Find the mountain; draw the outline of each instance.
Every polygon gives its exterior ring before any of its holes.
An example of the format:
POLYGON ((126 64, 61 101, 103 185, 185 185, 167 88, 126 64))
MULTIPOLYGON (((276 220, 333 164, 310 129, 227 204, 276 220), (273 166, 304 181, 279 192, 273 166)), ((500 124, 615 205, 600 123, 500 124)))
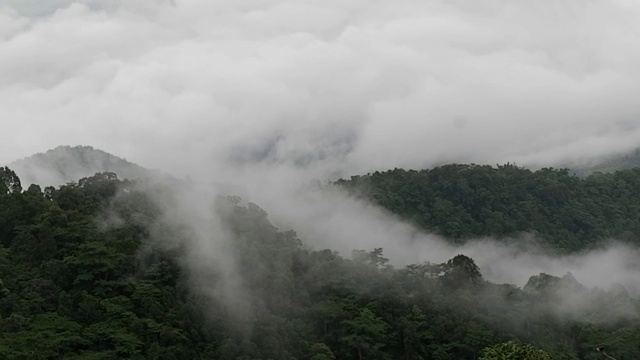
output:
POLYGON ((7 166, 16 172, 22 181, 23 185, 36 184, 43 186, 55 186, 77 181, 82 178, 94 175, 99 172, 112 172, 117 174, 120 179, 146 178, 157 174, 156 172, 137 165, 126 160, 90 146, 60 146, 43 153, 39 153, 23 159, 15 161, 7 166))
POLYGON ((593 173, 599 172, 602 173, 611 173, 622 170, 627 170, 640 167, 640 148, 637 148, 630 152, 609 157, 596 162, 583 165, 568 166, 575 174, 581 177, 585 177, 593 173))
POLYGON ((640 184, 640 169, 623 170, 612 174, 598 174, 585 178, 574 176, 565 169, 546 168, 534 171, 508 164, 500 166, 452 164, 427 170, 416 171, 399 169, 352 177, 348 180, 340 180, 335 183, 355 195, 366 198, 404 219, 427 231, 437 233, 457 243, 479 237, 512 238, 524 233, 533 234, 551 247, 564 252, 582 251, 586 249, 600 246, 609 239, 614 238, 640 245, 640 193, 637 189, 640 184))

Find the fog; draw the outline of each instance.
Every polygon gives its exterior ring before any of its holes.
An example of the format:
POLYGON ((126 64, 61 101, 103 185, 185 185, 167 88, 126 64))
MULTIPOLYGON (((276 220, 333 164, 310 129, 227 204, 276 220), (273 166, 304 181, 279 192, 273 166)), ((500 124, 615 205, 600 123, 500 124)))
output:
POLYGON ((215 210, 215 201, 217 194, 209 189, 198 187, 172 187, 170 191, 153 191, 154 185, 148 188, 143 186, 138 189, 147 192, 163 212, 163 216, 158 221, 147 225, 153 243, 168 251, 179 249, 184 253, 177 259, 188 278, 189 284, 194 294, 204 299, 202 305, 204 309, 216 304, 223 304, 226 311, 240 323, 246 322, 252 316, 250 302, 251 292, 245 287, 244 280, 238 271, 235 254, 232 244, 233 238, 228 228, 221 220, 215 210))
POLYGON ((322 178, 334 173, 349 174, 396 167, 423 167, 450 162, 549 164, 625 151, 637 147, 640 139, 638 116, 640 41, 639 5, 633 1, 565 0, 549 5, 520 1, 402 1, 398 2, 276 1, 229 2, 225 1, 20 1, 0 0, 0 96, 0 117, 3 127, 0 137, 0 164, 62 145, 88 144, 152 168, 189 173, 204 169, 269 162, 302 165, 322 178))
MULTIPOLYGON (((617 0, 562 0, 549 4, 527 1, 349 1, 97 1, 0 1, 0 164, 63 145, 92 145, 146 167, 193 179, 213 191, 230 189, 264 208, 278 228, 296 230, 307 247, 336 249, 346 256, 354 249, 382 248, 395 265, 426 261, 441 262, 461 252, 475 259, 487 280, 524 285, 529 276, 542 272, 561 276, 570 270, 585 285, 606 287, 617 281, 636 295, 640 292, 636 250, 617 245, 584 254, 556 256, 534 246, 526 250, 489 239, 479 239, 459 248, 450 245, 436 235, 425 234, 376 207, 327 188, 327 180, 396 167, 421 168, 452 162, 499 163, 512 162, 526 166, 550 166, 628 151, 640 145, 640 20, 640 2, 617 0)), ((195 219, 209 207, 208 199, 185 197, 172 208, 172 219, 195 219)), ((215 233, 223 247, 225 234, 203 221, 187 221, 198 242, 215 233)), ((193 244, 195 258, 220 255, 206 242, 193 244)), ((234 281, 232 260, 225 268, 229 295, 243 291, 234 281)), ((531 242, 526 234, 515 243, 531 242)))
POLYGON ((283 186, 281 191, 267 191, 245 192, 244 196, 253 199, 267 210, 273 222, 284 229, 293 228, 305 244, 313 248, 328 248, 336 250, 347 258, 354 249, 372 250, 382 246, 385 255, 396 267, 423 262, 440 263, 445 262, 458 254, 464 254, 474 259, 484 277, 491 282, 513 284, 520 287, 524 286, 532 275, 544 273, 561 277, 570 271, 582 285, 606 290, 617 284, 622 284, 633 296, 640 296, 640 266, 637 261, 640 249, 619 243, 612 239, 606 246, 590 251, 567 255, 563 255, 543 245, 543 241, 529 234, 523 234, 516 238, 497 240, 489 238, 472 239, 464 245, 456 246, 436 234, 428 234, 407 222, 364 200, 351 197, 335 188, 314 183, 303 187, 283 186))

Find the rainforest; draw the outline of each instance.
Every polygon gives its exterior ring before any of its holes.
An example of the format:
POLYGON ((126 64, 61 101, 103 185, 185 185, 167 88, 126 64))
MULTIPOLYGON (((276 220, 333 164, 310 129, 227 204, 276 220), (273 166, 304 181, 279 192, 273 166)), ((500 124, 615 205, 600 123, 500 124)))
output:
MULTIPOLYGON (((279 229, 270 222, 268 210, 232 194, 210 194, 185 181, 121 180, 114 172, 103 172, 57 187, 32 184, 25 189, 14 171, 5 166, 0 173, 0 351, 6 359, 188 359, 601 359, 600 345, 618 360, 640 358, 640 303, 637 290, 613 283, 592 287, 583 286, 572 274, 532 274, 524 286, 487 281, 471 256, 461 253, 441 263, 423 262, 399 266, 385 256, 384 248, 356 249, 345 255, 331 249, 318 249, 297 236, 295 229, 279 229), (206 206, 192 210, 194 198, 208 198, 206 206)), ((608 246, 614 237, 631 249, 637 249, 640 224, 640 171, 632 169, 580 178, 563 169, 528 170, 514 166, 449 165, 421 171, 391 170, 339 180, 328 185, 348 197, 365 198, 425 231, 439 234, 455 245, 484 235, 510 242, 517 233, 533 233, 550 252, 574 253, 608 246)))

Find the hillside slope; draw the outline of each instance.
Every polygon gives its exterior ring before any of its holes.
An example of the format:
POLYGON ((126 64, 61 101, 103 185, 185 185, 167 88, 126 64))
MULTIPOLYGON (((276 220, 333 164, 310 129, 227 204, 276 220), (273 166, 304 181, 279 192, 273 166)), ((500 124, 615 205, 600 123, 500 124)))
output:
POLYGON ((567 252, 582 250, 599 245, 611 238, 615 238, 640 244, 640 169, 620 171, 613 174, 594 174, 584 179, 570 175, 568 170, 547 168, 535 171, 508 165, 496 167, 475 165, 447 165, 427 170, 415 171, 398 169, 353 177, 349 180, 341 180, 336 183, 358 196, 362 196, 426 230, 440 234, 456 242, 463 242, 467 239, 488 236, 500 238, 515 237, 524 232, 532 233, 556 249, 567 252))
POLYGON ((44 186, 58 186, 87 177, 99 172, 112 172, 117 174, 119 178, 124 179, 145 178, 151 176, 154 172, 126 160, 90 146, 60 146, 43 153, 39 153, 23 159, 15 161, 7 166, 16 172, 24 185, 33 184, 44 186))
POLYGON ((353 251, 350 260, 329 249, 315 251, 308 249, 294 231, 279 231, 270 221, 266 211, 237 197, 209 197, 201 189, 119 180, 107 174, 98 174, 77 183, 43 191, 36 186, 20 192, 16 176, 8 167, 0 170, 0 236, 0 359, 280 359, 285 360, 392 359, 459 360, 529 358, 504 355, 505 347, 514 348, 513 339, 538 346, 550 354, 534 359, 597 360, 596 346, 603 345, 619 359, 640 359, 637 336, 640 332, 640 303, 620 287, 609 290, 584 288, 570 273, 560 277, 544 274, 533 276, 525 288, 487 282, 472 258, 460 254, 443 263, 419 263, 396 269, 388 264, 381 248, 353 251), (213 206, 192 208, 195 198, 212 200, 213 206))

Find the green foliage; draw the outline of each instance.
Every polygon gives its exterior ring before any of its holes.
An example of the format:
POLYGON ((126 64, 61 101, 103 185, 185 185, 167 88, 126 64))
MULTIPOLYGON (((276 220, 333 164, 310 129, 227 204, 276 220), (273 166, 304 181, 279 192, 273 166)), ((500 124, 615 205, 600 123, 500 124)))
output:
POLYGON ((6 167, 0 167, 0 195, 5 195, 11 193, 18 192, 18 193, 22 191, 21 183, 19 178, 14 171, 6 167))
POLYGON ((316 343, 311 346, 311 349, 312 355, 310 360, 335 360, 336 358, 335 356, 329 347, 323 343, 316 343))
MULTIPOLYGON (((603 344, 620 359, 640 358, 637 335, 640 331, 639 304, 623 287, 608 291, 584 288, 569 274, 561 278, 543 274, 534 276, 523 290, 511 285, 496 285, 484 280, 474 260, 462 254, 442 263, 413 264, 397 269, 389 265, 382 248, 355 250, 348 259, 329 249, 314 251, 305 248, 294 231, 280 231, 269 221, 267 212, 253 203, 243 205, 240 197, 220 197, 211 208, 230 240, 224 256, 233 257, 233 277, 222 271, 214 258, 196 271, 188 266, 190 230, 166 220, 164 208, 154 200, 156 195, 171 197, 176 189, 168 185, 150 185, 120 180, 112 173, 103 173, 57 188, 30 187, 25 191, 15 186, 20 179, 11 180, 13 190, 0 193, 0 359, 306 359, 319 360, 354 359, 454 360, 463 359, 521 359, 543 353, 533 347, 540 346, 555 359, 596 359, 595 346, 603 344), (565 311, 557 306, 569 291, 589 303, 565 311), (231 278, 236 297, 224 293, 223 281, 231 278), (528 344, 504 342, 515 338, 528 344)), ((514 167, 501 168, 504 178, 498 190, 520 176, 526 189, 540 195, 547 207, 523 209, 520 218, 509 213, 510 201, 532 201, 528 194, 516 192, 505 197, 481 190, 496 181, 488 168, 476 173, 463 166, 442 170, 433 186, 448 195, 432 203, 441 213, 429 215, 444 229, 466 238, 474 228, 472 207, 489 220, 491 230, 511 232, 529 220, 547 222, 547 208, 560 209, 573 201, 563 193, 573 191, 575 180, 554 170, 544 170, 545 185, 539 185, 522 170, 514 167), (475 175, 465 183, 458 175, 468 170, 475 175)), ((413 173, 396 171, 392 180, 379 175, 370 176, 380 186, 390 186, 403 179, 408 196, 393 196, 391 191, 385 194, 399 209, 426 206, 413 173)), ((599 188, 611 185, 608 178, 589 177, 586 184, 599 188)), ((603 208, 602 213, 615 220, 620 208, 603 208)), ((633 174, 616 174, 628 184, 636 184, 633 174)), ((626 197, 635 185, 621 186, 626 197)))
POLYGON ((568 170, 547 168, 533 171, 508 164, 496 167, 475 165, 449 165, 418 171, 397 169, 353 177, 349 180, 340 180, 335 183, 355 195, 364 197, 427 230, 439 233, 454 242, 462 242, 468 239, 486 236, 501 238, 515 237, 524 232, 532 233, 555 249, 566 252, 577 251, 597 246, 612 237, 640 245, 640 180, 640 167, 610 174, 595 173, 586 178, 571 175, 568 170))
POLYGON ((485 349, 483 355, 479 360, 552 360, 551 356, 546 352, 530 344, 524 344, 513 341, 494 345, 485 349))
POLYGON ((386 328, 386 324, 370 310, 364 307, 355 318, 343 321, 342 324, 346 329, 346 334, 339 339, 349 347, 355 350, 359 359, 369 358, 374 359, 380 359, 384 357, 384 353, 380 351, 384 344, 386 328))
POLYGON ((482 280, 482 276, 475 262, 469 257, 460 254, 449 260, 444 264, 441 267, 443 274, 441 278, 443 283, 448 287, 453 288, 459 288, 464 286, 477 285, 482 280))

